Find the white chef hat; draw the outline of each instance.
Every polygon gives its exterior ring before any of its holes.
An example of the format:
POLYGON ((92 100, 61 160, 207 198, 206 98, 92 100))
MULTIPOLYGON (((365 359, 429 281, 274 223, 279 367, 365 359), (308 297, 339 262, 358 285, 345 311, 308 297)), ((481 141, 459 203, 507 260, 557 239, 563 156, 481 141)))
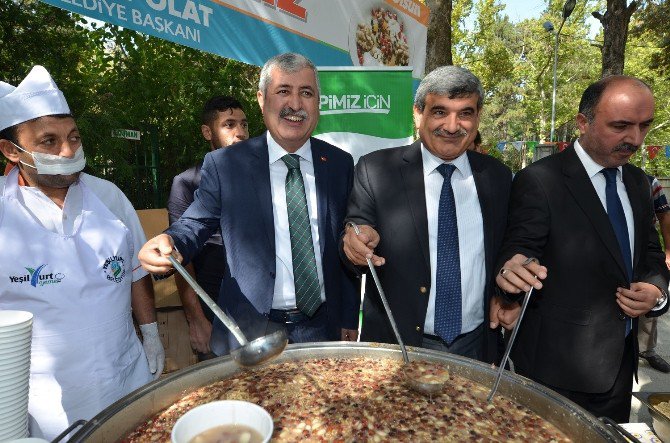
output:
POLYGON ((42 66, 36 65, 21 83, 16 87, 4 82, 0 82, 0 130, 43 116, 62 114, 71 114, 70 109, 63 94, 59 89, 46 69, 42 66))

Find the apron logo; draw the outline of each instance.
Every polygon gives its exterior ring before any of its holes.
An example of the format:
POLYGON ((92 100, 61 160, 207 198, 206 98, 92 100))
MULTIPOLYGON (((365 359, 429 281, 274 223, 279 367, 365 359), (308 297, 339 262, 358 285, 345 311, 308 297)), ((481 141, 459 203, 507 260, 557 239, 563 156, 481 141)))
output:
POLYGON ((21 284, 27 282, 34 287, 60 283, 64 279, 64 274, 60 273, 42 273, 43 269, 48 265, 46 263, 35 268, 25 267, 28 272, 28 274, 17 276, 9 276, 10 282, 21 284))
POLYGON ((103 266, 103 270, 105 273, 107 280, 119 283, 122 281, 126 274, 123 257, 117 256, 113 256, 108 258, 107 258, 103 266))

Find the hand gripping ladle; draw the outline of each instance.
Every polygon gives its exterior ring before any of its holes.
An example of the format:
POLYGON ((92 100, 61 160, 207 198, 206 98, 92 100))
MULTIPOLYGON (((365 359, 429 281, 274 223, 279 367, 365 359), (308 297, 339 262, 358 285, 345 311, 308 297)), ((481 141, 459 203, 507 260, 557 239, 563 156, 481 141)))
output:
MULTIPOLYGON (((487 398, 487 402, 491 402, 498 388, 501 378, 503 372, 509 358, 509 356, 519 328, 534 288, 532 285, 529 290, 525 293, 519 316, 508 343, 497 373, 493 386, 487 398)), ((528 264, 532 262, 539 262, 534 258, 530 258, 524 263, 528 264)))

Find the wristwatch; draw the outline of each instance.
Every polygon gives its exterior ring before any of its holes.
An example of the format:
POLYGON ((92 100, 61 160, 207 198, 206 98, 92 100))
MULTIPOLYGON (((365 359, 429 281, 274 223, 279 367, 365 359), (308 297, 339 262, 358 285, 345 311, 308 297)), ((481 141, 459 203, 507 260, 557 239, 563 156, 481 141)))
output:
POLYGON ((668 298, 668 291, 661 288, 658 289, 661 291, 661 296, 657 298, 657 300, 656 304, 653 309, 658 309, 663 306, 668 298))

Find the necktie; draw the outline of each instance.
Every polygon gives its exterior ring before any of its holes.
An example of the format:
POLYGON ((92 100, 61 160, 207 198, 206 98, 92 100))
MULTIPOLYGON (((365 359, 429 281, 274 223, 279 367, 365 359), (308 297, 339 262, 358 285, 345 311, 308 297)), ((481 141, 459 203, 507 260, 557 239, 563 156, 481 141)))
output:
MULTIPOLYGON (((606 187, 605 191, 606 197, 607 212, 612 226, 616 235, 626 268, 627 277, 629 284, 632 280, 632 260, 628 230, 625 215, 621 201, 617 192, 617 185, 616 181, 618 168, 606 168, 601 170, 606 180, 606 187)), ((631 319, 627 319, 626 328, 626 336, 630 332, 631 326, 631 319)))
POLYGON ((462 320, 461 315, 462 303, 460 262, 455 200, 451 182, 451 177, 455 169, 455 165, 447 164, 442 164, 437 169, 444 178, 439 204, 438 215, 437 257, 436 272, 435 322, 434 327, 435 333, 443 339, 448 345, 461 333, 462 320))
POLYGON ((320 287, 318 277, 308 210, 303 179, 299 163, 300 157, 295 154, 286 154, 282 159, 288 168, 285 185, 287 209, 288 215, 294 278, 296 302, 297 307, 308 316, 312 316, 321 304, 320 287))

